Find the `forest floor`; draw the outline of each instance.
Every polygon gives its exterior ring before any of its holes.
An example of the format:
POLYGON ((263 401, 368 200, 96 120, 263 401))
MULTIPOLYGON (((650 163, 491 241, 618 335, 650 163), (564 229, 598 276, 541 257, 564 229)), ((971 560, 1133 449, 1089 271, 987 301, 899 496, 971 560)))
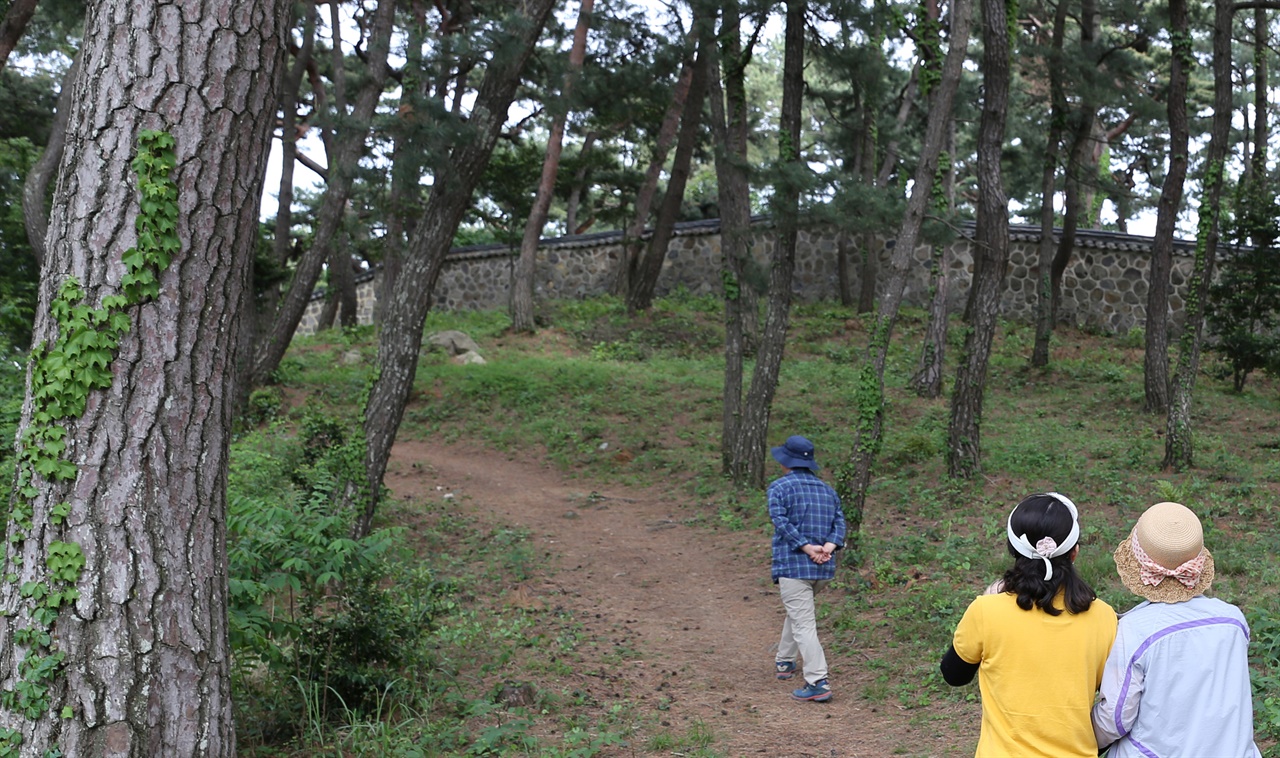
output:
MULTIPOLYGON (((507 587, 503 602, 548 610, 576 619, 581 637, 568 668, 544 667, 542 675, 519 671, 538 692, 576 693, 556 708, 581 708, 588 724, 619 704, 639 717, 625 747, 606 748, 601 755, 931 756, 972 755, 980 719, 980 705, 939 698, 923 707, 906 708, 890 699, 863 696, 876 675, 867 664, 887 652, 846 646, 844 655, 828 653, 834 697, 827 703, 799 702, 789 696, 799 679, 776 681, 772 663, 784 612, 769 576, 769 535, 756 530, 717 530, 697 521, 691 509, 660 489, 624 489, 592 483, 539 461, 461 444, 404 439, 396 444, 386 483, 411 514, 414 502, 444 501, 478 531, 509 527, 526 530, 536 563, 527 579, 507 587), (707 752, 681 751, 689 733, 702 735, 707 752), (654 737, 670 733, 665 743, 654 737)), ((494 594, 488 589, 471 588, 478 598, 494 594)), ((833 631, 819 623, 820 636, 829 637, 833 631)), ((463 555, 458 560, 483 560, 484 555, 463 555)))

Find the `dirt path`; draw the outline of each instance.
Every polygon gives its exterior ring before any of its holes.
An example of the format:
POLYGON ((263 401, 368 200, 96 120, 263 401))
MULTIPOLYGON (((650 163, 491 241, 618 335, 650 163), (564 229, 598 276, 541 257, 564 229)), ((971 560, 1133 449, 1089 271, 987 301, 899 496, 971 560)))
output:
POLYGON ((573 687, 585 690, 600 702, 623 699, 659 714, 660 725, 679 736, 700 719, 715 735, 714 749, 725 755, 812 756, 971 755, 973 741, 957 735, 976 735, 978 707, 969 706, 938 719, 938 709, 901 710, 891 702, 871 703, 860 695, 872 676, 860 658, 830 656, 835 697, 827 704, 794 702, 788 695, 795 682, 777 682, 772 673, 773 651, 783 618, 780 603, 768 578, 769 538, 753 532, 722 533, 681 523, 689 514, 654 490, 601 489, 530 461, 509 459, 491 451, 409 440, 396 443, 386 482, 398 497, 438 498, 450 491, 461 508, 472 508, 528 530, 540 555, 546 555, 554 570, 526 588, 533 595, 552 596, 555 604, 567 605, 599 644, 583 651, 588 657, 626 648, 629 652, 575 673, 573 687))

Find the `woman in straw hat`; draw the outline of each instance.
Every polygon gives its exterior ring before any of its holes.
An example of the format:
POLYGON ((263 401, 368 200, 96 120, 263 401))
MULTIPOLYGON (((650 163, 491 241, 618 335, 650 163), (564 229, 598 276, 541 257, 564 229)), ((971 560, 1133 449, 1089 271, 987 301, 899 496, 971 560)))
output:
POLYGON ((1099 701, 1093 709, 1093 725, 1099 746, 1111 745, 1109 757, 1257 758, 1260 754, 1253 740, 1253 719, 1247 648, 1250 631, 1238 607, 1204 595, 1214 579, 1214 559, 1204 547, 1201 522, 1192 511, 1179 503, 1161 502, 1148 509, 1113 554, 1122 584, 1146 600, 1122 616, 1114 645, 1107 660, 1099 701))
POLYGON ((1015 561, 1003 578, 970 604, 954 633, 953 644, 940 665, 945 680, 952 685, 966 685, 977 672, 982 699, 982 726, 976 754, 979 758, 1096 758, 1098 750, 1090 724, 1090 711, 1116 631, 1116 615, 1074 570, 1080 531, 1076 506, 1065 496, 1052 492, 1028 496, 1013 509, 1007 521, 1007 546, 1015 561))

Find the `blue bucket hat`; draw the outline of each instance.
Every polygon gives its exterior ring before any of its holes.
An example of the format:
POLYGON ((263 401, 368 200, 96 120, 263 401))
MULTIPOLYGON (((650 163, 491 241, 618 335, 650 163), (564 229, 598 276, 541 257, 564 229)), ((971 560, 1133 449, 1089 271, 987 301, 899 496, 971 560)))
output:
POLYGON ((771 448, 772 455, 782 466, 792 469, 800 468, 811 469, 819 468, 815 458, 813 443, 803 436, 795 435, 788 438, 782 446, 771 448))

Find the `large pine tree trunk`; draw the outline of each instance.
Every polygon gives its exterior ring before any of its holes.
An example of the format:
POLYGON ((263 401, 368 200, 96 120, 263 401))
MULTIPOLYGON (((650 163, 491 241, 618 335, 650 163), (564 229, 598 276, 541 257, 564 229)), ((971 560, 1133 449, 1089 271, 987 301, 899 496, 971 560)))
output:
MULTIPOLYGON (((1057 323, 1061 297, 1061 280, 1075 247, 1077 229, 1082 218, 1087 218, 1092 195, 1088 188, 1096 175, 1096 162, 1093 158, 1097 107, 1090 89, 1092 83, 1086 80, 1082 88, 1083 92, 1077 112, 1072 146, 1065 171, 1065 193, 1062 232, 1057 242, 1057 250, 1049 266, 1048 281, 1044 281, 1044 259, 1040 261, 1040 302, 1038 306, 1036 338, 1031 365, 1042 366, 1048 365, 1051 335, 1057 323), (1048 297, 1045 303, 1046 288, 1048 297)), ((1092 60, 1095 54, 1093 49, 1097 19, 1095 0, 1081 0, 1080 37, 1081 54, 1092 60)))
POLYGON ((882 442, 884 414, 884 375, 889 347, 925 215, 934 197, 939 156, 948 135, 954 98, 958 89, 968 46, 970 9, 969 0, 952 0, 952 20, 949 47, 937 86, 930 95, 925 134, 913 180, 913 187, 891 257, 889 274, 870 333, 865 362, 861 367, 854 394, 858 404, 853 436, 853 447, 848 465, 837 476, 837 485, 845 502, 845 513, 851 535, 856 535, 865 503, 873 466, 882 442))
POLYGON ((794 179, 804 165, 800 148, 801 122, 804 87, 804 58, 805 0, 788 0, 784 36, 783 90, 780 116, 779 161, 788 169, 776 186, 773 207, 778 237, 771 266, 766 317, 758 355, 738 428, 737 444, 741 447, 734 452, 746 487, 761 488, 765 480, 765 452, 772 402, 776 389, 788 329, 797 240, 800 187, 794 179))
POLYGON ((948 319, 947 308, 948 286, 946 246, 936 245, 931 255, 929 315, 917 370, 907 385, 920 397, 930 399, 939 397, 942 393, 948 319))
POLYGON ((1187 0, 1169 0, 1170 30, 1173 45, 1167 107, 1169 126, 1169 169, 1165 177, 1157 207, 1157 219, 1152 246, 1146 313, 1144 368, 1145 409, 1152 413, 1166 413, 1169 401, 1169 338, 1168 305, 1174 234, 1188 168, 1189 127, 1186 102, 1190 68, 1194 63, 1187 0))
MULTIPOLYGON (((917 370, 907 385, 920 397, 932 399, 942 395, 949 317, 948 307, 950 279, 947 273, 950 265, 948 251, 950 246, 936 245, 931 256, 930 293, 929 315, 917 370)), ((953 113, 948 128, 946 154, 948 158, 945 172, 941 172, 942 190, 938 199, 939 205, 949 214, 954 206, 956 172, 955 163, 956 121, 953 113)))
MULTIPOLYGON (((363 153, 372 117, 389 71, 387 62, 395 10, 395 0, 379 0, 368 42, 368 71, 351 112, 332 141, 325 192, 318 215, 314 243, 296 266, 290 286, 271 326, 257 350, 249 380, 255 385, 264 384, 279 365, 305 311, 324 264, 329 258, 348 200, 357 162, 363 153)), ((344 116, 343 98, 337 98, 338 111, 344 116)), ((334 9, 335 25, 338 13, 334 9)))
POLYGON ((366 437, 365 472, 370 493, 366 508, 352 530, 358 537, 368 533, 378 506, 378 494, 416 371, 424 323, 444 258, 494 148, 525 66, 556 0, 527 0, 519 16, 503 27, 512 30, 508 39, 499 41, 481 84, 467 122, 468 132, 438 165, 427 203, 406 254, 403 270, 393 286, 379 337, 378 370, 366 409, 364 428, 366 437))
POLYGON ((959 366, 952 398, 948 448, 948 472, 954 477, 969 478, 980 473, 980 428, 987 366, 996 328, 1009 247, 1007 201, 1003 186, 1000 161, 1003 146, 1010 80, 1010 31, 1005 0, 982 0, 984 53, 982 65, 984 93, 978 143, 978 177, 979 197, 975 236, 975 271, 969 303, 970 324, 959 366))
MULTIPOLYGON (((948 253, 949 246, 936 244, 931 256, 929 315, 917 370, 907 384, 920 397, 932 399, 942 395, 949 316, 948 308, 950 279, 947 273, 950 265, 948 253)), ((954 205, 956 171, 954 158, 956 135, 956 121, 953 113, 948 126, 946 153, 947 159, 946 171, 940 172, 941 190, 937 198, 938 205, 945 213, 950 214, 954 205)))
MULTIPOLYGON (((11 707, 0 711, 0 726, 21 736, 20 756, 35 758, 55 749, 75 758, 236 755, 230 696, 225 516, 228 448, 234 399, 236 341, 257 237, 258 208, 283 56, 288 2, 196 0, 160 4, 104 0, 90 5, 83 42, 83 61, 51 222, 34 339, 50 345, 70 335, 59 323, 58 292, 72 276, 84 287, 86 306, 114 314, 67 350, 88 347, 87 335, 126 326, 115 354, 102 345, 105 388, 89 388, 82 414, 51 406, 49 396, 67 399, 68 386, 37 380, 23 408, 21 472, 37 449, 32 436, 65 427, 68 449, 60 456, 69 478, 39 472, 11 503, 4 581, 0 591, 0 687, 41 683, 23 657, 56 654, 20 630, 50 629, 53 650, 67 657, 48 680, 48 700, 28 716, 11 707), (131 168, 136 138, 142 130, 168 130, 176 146, 176 202, 152 199, 173 211, 177 246, 154 294, 126 307, 103 298, 120 295, 127 247, 147 248, 134 226, 140 207, 136 173, 131 168), (83 554, 83 569, 69 571, 79 597, 58 609, 50 627, 34 613, 41 594, 19 589, 31 582, 54 588, 67 569, 46 556, 83 554)), ((50 368, 48 349, 35 355, 50 368)))
POLYGON ((1198 220, 1197 243, 1192 277, 1187 286, 1184 329, 1180 339, 1178 360, 1172 381, 1166 435, 1166 450, 1162 468, 1181 471, 1193 465, 1194 444, 1192 422, 1192 403, 1202 344, 1205 310, 1212 278, 1220 229, 1225 162, 1228 154, 1232 108, 1231 49, 1232 3, 1228 0, 1215 0, 1215 22, 1213 36, 1214 110, 1206 161, 1205 188, 1198 220))
POLYGON ((743 391, 744 361, 747 336, 758 319, 752 287, 747 276, 750 255, 750 191, 747 157, 749 115, 744 73, 752 51, 744 50, 741 39, 740 18, 736 4, 726 4, 720 34, 722 48, 720 58, 724 81, 723 91, 714 65, 709 80, 712 131, 718 148, 715 153, 719 203, 721 211, 721 246, 726 328, 721 451, 723 473, 740 485, 746 485, 749 454, 740 443, 739 427, 743 413, 743 391))
POLYGON ((1050 121, 1045 154, 1043 159, 1041 183, 1040 236, 1037 251, 1039 260, 1037 277, 1036 336, 1030 363, 1035 367, 1048 366, 1051 334, 1054 328, 1054 224, 1055 216, 1053 200, 1057 190, 1057 169, 1068 106, 1066 99, 1062 56, 1067 16, 1070 3, 1059 2, 1055 13, 1047 70, 1051 100, 1050 121))
POLYGON ((523 233, 520 255, 517 261, 511 287, 510 312, 514 331, 529 332, 534 331, 534 283, 538 245, 548 217, 560 164, 567 113, 574 77, 583 66, 587 37, 594 0, 581 0, 578 19, 569 56, 569 63, 561 93, 562 108, 554 116, 539 183, 532 208, 523 233))

